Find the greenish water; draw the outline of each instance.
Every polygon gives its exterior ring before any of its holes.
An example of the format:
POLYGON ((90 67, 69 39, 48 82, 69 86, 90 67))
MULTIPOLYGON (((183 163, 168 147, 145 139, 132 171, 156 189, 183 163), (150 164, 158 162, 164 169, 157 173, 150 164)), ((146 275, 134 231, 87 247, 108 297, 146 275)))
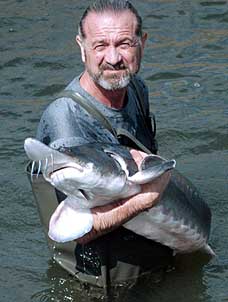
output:
MULTIPOLYGON (((210 243, 218 256, 208 262, 198 255, 182 257, 176 269, 154 280, 147 280, 125 293, 124 301, 146 301, 223 302, 228 301, 228 255, 227 251, 228 241, 228 185, 227 181, 228 171, 228 96, 228 1, 211 1, 164 0, 134 2, 141 12, 149 38, 141 70, 141 74, 149 86, 151 99, 151 107, 157 118, 160 154, 173 157, 177 160, 178 169, 194 182, 212 209, 213 219, 210 243)), ((78 284, 51 260, 46 244, 29 184, 24 173, 26 159, 23 149, 23 140, 29 136, 33 136, 42 111, 60 90, 76 75, 82 71, 79 51, 75 45, 74 39, 78 18, 90 1, 30 0, 6 1, 0 0, 0 35, 1 39, 0 78, 0 228, 0 297, 2 302, 15 301, 21 302, 34 301, 96 301, 89 291, 78 284)))

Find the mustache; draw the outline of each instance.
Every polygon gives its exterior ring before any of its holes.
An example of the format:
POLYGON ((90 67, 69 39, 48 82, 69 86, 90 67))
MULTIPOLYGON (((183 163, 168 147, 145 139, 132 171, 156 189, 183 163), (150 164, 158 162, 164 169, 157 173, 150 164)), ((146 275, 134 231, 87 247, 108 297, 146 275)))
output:
POLYGON ((106 63, 101 66, 101 70, 103 71, 108 70, 123 70, 127 69, 124 63, 123 62, 119 62, 119 63, 112 65, 114 64, 106 63))

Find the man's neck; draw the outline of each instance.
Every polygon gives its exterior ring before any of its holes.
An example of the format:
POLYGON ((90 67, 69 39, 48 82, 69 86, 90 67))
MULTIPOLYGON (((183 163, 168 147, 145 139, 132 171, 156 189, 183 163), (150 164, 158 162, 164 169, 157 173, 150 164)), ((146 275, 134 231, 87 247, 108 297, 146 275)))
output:
POLYGON ((123 107, 127 88, 120 89, 116 90, 107 90, 101 87, 94 82, 86 71, 85 71, 81 77, 80 80, 80 84, 83 89, 103 104, 107 106, 112 108, 119 109, 123 107))

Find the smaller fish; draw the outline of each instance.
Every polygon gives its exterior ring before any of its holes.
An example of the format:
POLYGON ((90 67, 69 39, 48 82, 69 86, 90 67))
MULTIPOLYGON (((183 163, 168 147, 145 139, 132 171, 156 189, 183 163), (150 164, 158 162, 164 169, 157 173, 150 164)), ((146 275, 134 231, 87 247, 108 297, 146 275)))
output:
MULTIPOLYGON (((176 164, 175 160, 166 160, 159 156, 149 155, 144 159, 139 169, 127 148, 120 145, 103 144, 99 143, 83 145, 69 148, 65 147, 55 150, 35 139, 29 138, 25 140, 24 147, 27 155, 33 162, 31 174, 38 174, 42 172, 44 178, 56 188, 65 194, 67 198, 61 202, 51 217, 49 227, 49 237, 54 240, 60 242, 70 241, 81 237, 90 231, 93 225, 93 219, 90 208, 107 204, 116 200, 132 196, 140 192, 142 184, 152 181, 167 171, 174 169, 176 164)), ((193 186, 182 176, 173 170, 171 180, 160 202, 148 211, 143 212, 123 225, 138 234, 166 245, 178 252, 186 253, 201 249, 212 255, 214 253, 207 243, 209 237, 211 218, 210 209, 202 200, 193 186)))

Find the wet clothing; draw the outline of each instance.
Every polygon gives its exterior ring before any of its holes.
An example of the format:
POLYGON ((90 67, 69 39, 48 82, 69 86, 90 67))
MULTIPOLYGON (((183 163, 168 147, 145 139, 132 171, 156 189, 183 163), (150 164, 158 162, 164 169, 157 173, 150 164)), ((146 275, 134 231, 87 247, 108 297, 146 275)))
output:
MULTIPOLYGON (((170 249, 127 230, 123 227, 119 227, 118 229, 95 240, 85 245, 77 244, 75 242, 63 243, 55 243, 47 237, 48 242, 54 258, 62 267, 82 281, 106 288, 110 285, 127 282, 130 280, 136 280, 139 276, 164 267, 168 266, 172 259, 172 252, 170 249)), ((44 112, 41 119, 38 127, 37 136, 39 140, 52 147, 58 150, 62 146, 74 146, 92 142, 113 143, 126 145, 131 147, 135 147, 133 143, 127 138, 123 136, 118 138, 114 136, 91 114, 70 98, 59 98, 50 104, 44 112)), ((129 84, 123 109, 116 109, 110 108, 102 104, 81 88, 79 81, 79 77, 77 77, 67 86, 66 90, 72 90, 77 92, 94 105, 102 114, 106 116, 114 128, 121 128, 125 129, 142 143, 150 150, 156 153, 156 145, 152 133, 152 127, 150 123, 149 113, 148 92, 146 87, 143 82, 139 77, 134 77, 140 91, 144 104, 146 119, 143 115, 139 105, 138 96, 133 84, 129 84)), ((52 187, 40 175, 32 184, 45 234, 47 235, 49 219, 56 207, 66 196, 52 187)))
MULTIPOLYGON (((60 98, 51 103, 45 111, 42 116, 40 123, 38 127, 37 138, 46 144, 56 149, 62 146, 71 146, 80 145, 86 143, 96 142, 109 143, 119 143, 113 135, 93 116, 73 100, 69 98, 60 98)), ((142 117, 142 113, 136 95, 135 91, 131 84, 129 85, 124 107, 120 109, 111 108, 104 105, 91 96, 80 86, 79 77, 76 77, 66 88, 66 90, 72 90, 77 92, 95 106, 110 122, 114 129, 120 128, 125 129, 145 145, 151 151, 154 147, 154 141, 151 132, 151 127, 149 114, 148 91, 143 82, 137 77, 137 81, 138 85, 141 89, 142 98, 144 102, 145 115, 147 119, 146 122, 142 117), (145 126, 145 122, 148 124, 145 126)), ((123 138, 121 143, 126 144, 123 138)))

